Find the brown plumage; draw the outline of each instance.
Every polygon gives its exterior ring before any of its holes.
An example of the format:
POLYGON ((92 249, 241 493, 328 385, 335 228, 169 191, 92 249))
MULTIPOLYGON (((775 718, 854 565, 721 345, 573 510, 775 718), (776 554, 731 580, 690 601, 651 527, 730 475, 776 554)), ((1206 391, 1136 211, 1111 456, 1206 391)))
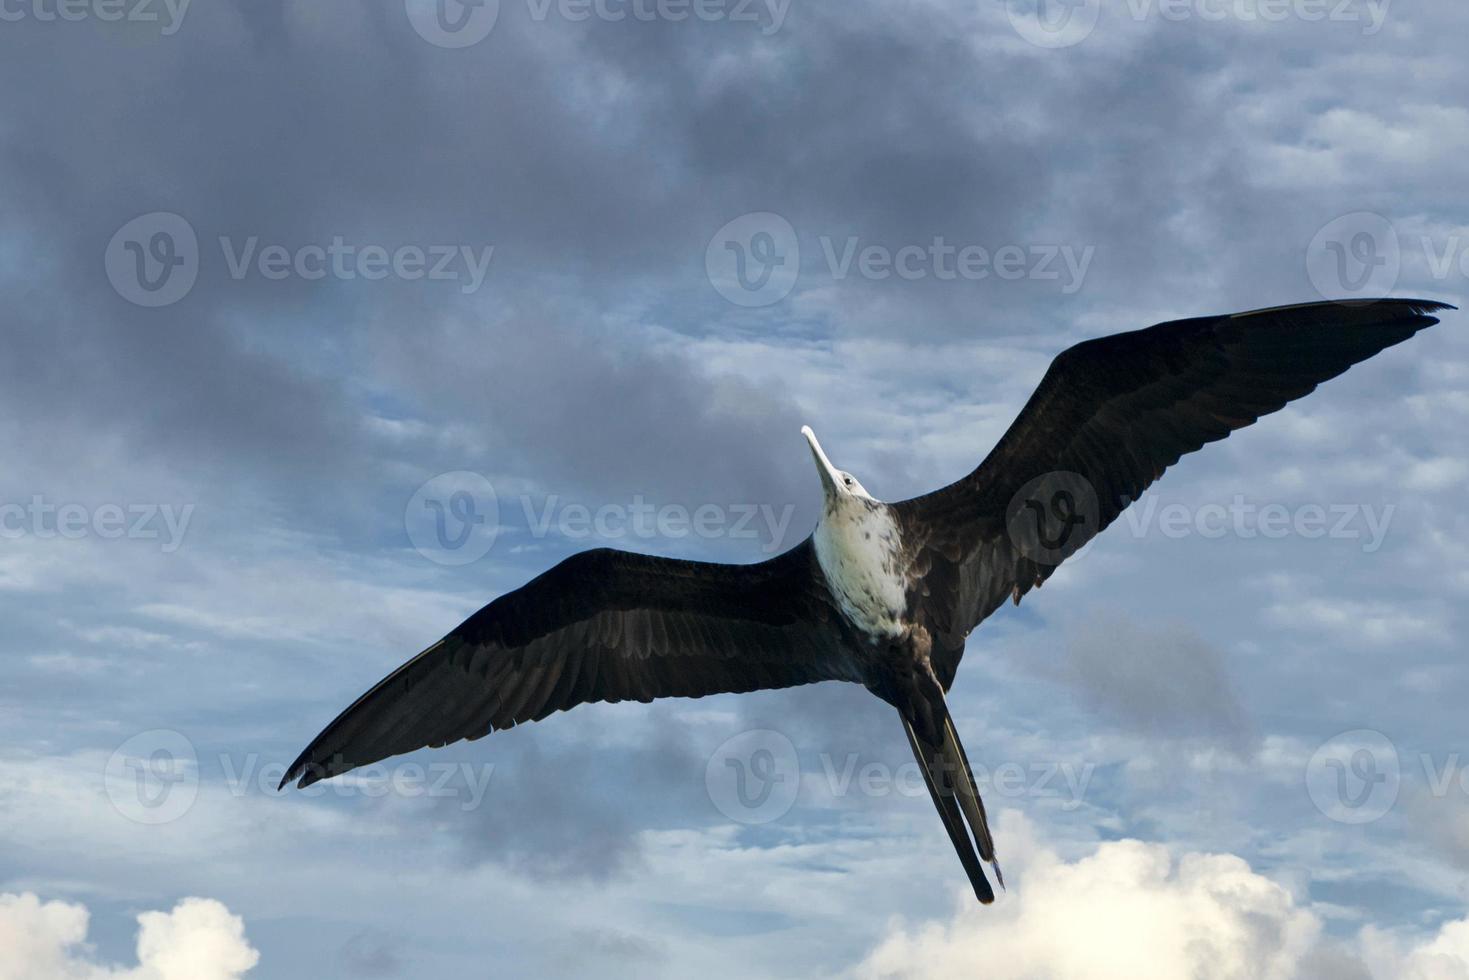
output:
POLYGON ((753 565, 706 564, 599 548, 570 557, 526 585, 489 603, 441 640, 399 668, 351 705, 311 743, 288 771, 281 785, 299 777, 301 787, 399 753, 475 738, 587 702, 638 701, 788 687, 823 680, 862 681, 850 656, 851 638, 822 583, 808 541, 768 561, 753 565))
MULTIPOLYGON (((891 505, 872 501, 854 478, 833 468, 808 431, 828 500, 823 523, 882 520, 884 551, 848 543, 843 565, 823 564, 810 538, 772 560, 746 566, 691 562, 599 549, 570 557, 525 586, 496 599, 358 699, 309 745, 281 780, 305 785, 399 753, 478 737, 587 702, 702 696, 837 680, 860 683, 897 708, 948 834, 982 903, 994 900, 981 860, 998 870, 987 818, 945 701, 970 632, 1008 597, 1017 602, 1096 535, 1179 458, 1311 392, 1317 385, 1433 324, 1447 305, 1418 299, 1322 303, 1171 322, 1078 344, 1059 355, 1009 430, 974 472, 938 491, 891 505), (868 620, 850 597, 884 597, 897 575, 906 605, 891 630, 892 610, 879 603, 868 620)), ((850 534, 842 541, 868 541, 874 535, 850 534)))

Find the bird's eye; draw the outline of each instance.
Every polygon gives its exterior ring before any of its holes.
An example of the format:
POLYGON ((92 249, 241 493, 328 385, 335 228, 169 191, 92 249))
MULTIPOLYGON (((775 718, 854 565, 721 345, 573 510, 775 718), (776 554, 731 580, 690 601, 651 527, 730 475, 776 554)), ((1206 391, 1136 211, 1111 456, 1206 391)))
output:
POLYGON ((853 481, 851 477, 847 476, 849 477, 844 477, 844 484, 849 487, 853 485, 853 481))

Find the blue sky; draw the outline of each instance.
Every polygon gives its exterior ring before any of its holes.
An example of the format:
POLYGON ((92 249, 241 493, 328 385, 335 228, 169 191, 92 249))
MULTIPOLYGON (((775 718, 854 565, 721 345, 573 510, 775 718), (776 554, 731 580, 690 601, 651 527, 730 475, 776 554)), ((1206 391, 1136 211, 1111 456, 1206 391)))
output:
POLYGON ((271 778, 353 697, 485 602, 578 550, 603 543, 659 554, 748 562, 799 542, 813 526, 820 489, 798 429, 806 423, 875 496, 896 500, 958 478, 998 439, 1056 352, 1073 342, 1166 319, 1377 291, 1460 303, 1469 271, 1468 11, 1447 2, 949 2, 704 4, 289 4, 227 0, 209 5, 0 4, 0 337, 0 612, 0 951, 0 979, 571 975, 1145 977, 1469 977, 1469 751, 1463 731, 1469 399, 1469 345, 1458 314, 1246 431, 1185 460, 1079 558, 974 633, 950 701, 989 802, 1010 890, 993 909, 976 909, 888 707, 845 685, 642 705, 600 705, 404 760, 313 793, 275 794, 271 778), (773 805, 752 812, 729 781, 764 750, 782 768, 773 805))

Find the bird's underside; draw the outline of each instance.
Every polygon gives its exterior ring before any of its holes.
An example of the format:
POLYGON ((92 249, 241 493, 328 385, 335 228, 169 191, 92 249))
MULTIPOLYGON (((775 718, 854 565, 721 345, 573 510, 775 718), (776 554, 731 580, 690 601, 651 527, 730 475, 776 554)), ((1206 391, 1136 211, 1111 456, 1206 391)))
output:
POLYGON ((945 826, 980 901, 994 899, 981 860, 999 873, 982 803, 946 702, 969 632, 1009 597, 1017 602, 1110 523, 1176 460, 1311 392, 1318 384, 1434 323, 1442 304, 1418 299, 1323 303, 1172 322, 1080 343, 1058 356, 1009 430, 973 473, 933 493, 891 505, 872 501, 850 475, 834 470, 811 435, 827 502, 815 535, 780 556, 751 566, 692 562, 600 549, 572 556, 521 588, 497 598, 363 695, 320 733, 288 770, 282 782, 306 785, 400 753, 477 737, 584 703, 680 697, 780 688, 826 680, 860 682, 897 709, 945 826))

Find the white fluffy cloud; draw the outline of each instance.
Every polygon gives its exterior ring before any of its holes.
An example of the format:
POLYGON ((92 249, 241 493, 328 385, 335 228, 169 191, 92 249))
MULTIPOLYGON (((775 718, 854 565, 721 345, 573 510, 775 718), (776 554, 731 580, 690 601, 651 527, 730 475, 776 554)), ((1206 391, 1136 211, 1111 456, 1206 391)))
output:
POLYGON ((1363 960, 1370 966, 1373 977, 1390 978, 1394 980, 1461 980, 1469 975, 1469 918, 1446 923, 1435 936, 1420 945, 1404 950, 1402 944, 1386 933, 1371 927, 1364 928, 1360 939, 1363 960))
POLYGON ((138 916, 137 966, 113 967, 94 963, 86 941, 90 914, 84 906, 57 901, 42 902, 35 894, 0 894, 0 980, 236 980, 256 965, 260 956, 245 938, 243 921, 215 899, 185 898, 170 912, 146 912, 138 916))
MULTIPOLYGON (((1377 980, 1469 980, 1469 919, 1447 923, 1434 935, 1415 943, 1368 925, 1349 943, 1326 938, 1320 917, 1279 884, 1253 871, 1241 857, 1224 854, 1188 853, 1176 857, 1163 845, 1127 840, 1100 844, 1087 856, 1069 862, 1046 848, 1030 848, 1010 893, 990 910, 964 906, 950 922, 895 927, 860 967, 861 977, 990 978, 997 980, 1141 980, 1208 977, 1218 980, 1279 980, 1355 976, 1377 980)), ((1006 837, 1029 840, 1029 827, 1009 814, 1006 837)))

